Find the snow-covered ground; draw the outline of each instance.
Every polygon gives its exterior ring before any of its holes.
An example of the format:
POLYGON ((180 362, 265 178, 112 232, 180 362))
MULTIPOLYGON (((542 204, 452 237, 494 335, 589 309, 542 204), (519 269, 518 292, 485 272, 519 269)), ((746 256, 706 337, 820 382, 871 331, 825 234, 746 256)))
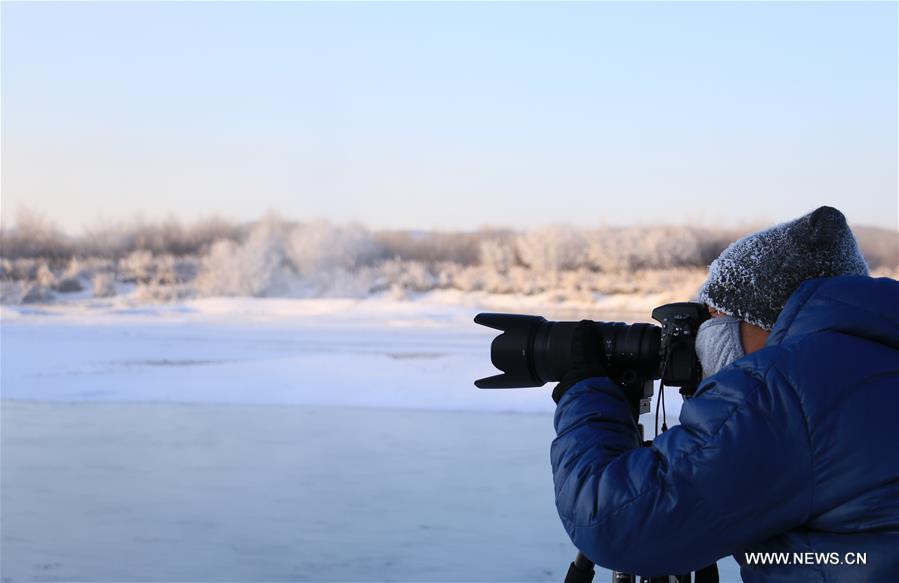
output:
MULTIPOLYGON (((60 305, 2 307, 0 382, 2 394, 2 581, 57 580, 247 581, 251 580, 398 581, 560 581, 574 552, 555 515, 548 458, 553 408, 548 389, 481 391, 471 381, 493 373, 488 345, 495 332, 471 324, 480 308, 538 313, 554 317, 641 320, 657 302, 653 297, 598 297, 592 306, 563 305, 547 311, 544 298, 497 298, 434 293, 411 301, 211 298, 175 304, 146 305, 85 299, 60 305)), ((680 401, 673 390, 667 394, 669 423, 676 422, 680 401)), ((723 581, 739 580, 735 562, 722 560, 723 581)))

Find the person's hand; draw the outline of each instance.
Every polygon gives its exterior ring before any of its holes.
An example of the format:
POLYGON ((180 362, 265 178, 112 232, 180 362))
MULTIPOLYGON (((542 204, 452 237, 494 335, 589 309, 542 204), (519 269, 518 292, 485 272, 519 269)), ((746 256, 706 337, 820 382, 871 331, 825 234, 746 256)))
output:
POLYGON ((602 341, 595 322, 590 320, 581 320, 575 328, 572 338, 571 352, 572 356, 572 366, 570 370, 560 381, 553 391, 552 397, 557 404, 564 393, 572 386, 583 379, 601 376, 607 376, 606 360, 602 350, 602 341))

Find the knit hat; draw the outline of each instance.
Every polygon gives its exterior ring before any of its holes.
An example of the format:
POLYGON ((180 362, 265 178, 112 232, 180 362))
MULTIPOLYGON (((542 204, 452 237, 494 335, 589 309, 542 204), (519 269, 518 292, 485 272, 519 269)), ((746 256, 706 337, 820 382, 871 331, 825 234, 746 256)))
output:
POLYGON ((747 236, 729 245, 710 266, 708 278, 699 291, 698 300, 721 312, 735 317, 769 331, 792 293, 807 279, 845 275, 868 275, 868 268, 843 214, 835 208, 823 206, 797 219, 747 236))

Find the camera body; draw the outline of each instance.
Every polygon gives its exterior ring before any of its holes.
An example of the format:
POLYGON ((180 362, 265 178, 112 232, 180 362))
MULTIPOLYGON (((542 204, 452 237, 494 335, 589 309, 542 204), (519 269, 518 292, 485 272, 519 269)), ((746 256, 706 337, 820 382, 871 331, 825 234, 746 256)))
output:
MULTIPOLYGON (((652 395, 651 381, 660 379, 665 386, 677 386, 684 395, 691 395, 702 379, 701 368, 695 352, 695 339, 699 326, 711 316, 703 303, 681 302, 663 305, 653 309, 652 316, 661 326, 643 323, 595 322, 610 375, 617 382, 631 388, 643 388, 649 383, 647 398, 652 395)), ((572 340, 577 322, 553 322, 539 316, 513 314, 481 313, 474 318, 475 323, 502 331, 491 343, 491 361, 503 373, 474 381, 478 388, 505 388, 536 387, 559 380, 572 368, 572 340)))
POLYGON ((691 395, 702 380, 702 369, 695 351, 696 335, 701 324, 711 317, 705 304, 693 302, 681 302, 668 304, 655 308, 652 313, 652 318, 661 324, 661 344, 662 364, 660 377, 663 385, 679 387, 681 393, 687 396, 691 395))

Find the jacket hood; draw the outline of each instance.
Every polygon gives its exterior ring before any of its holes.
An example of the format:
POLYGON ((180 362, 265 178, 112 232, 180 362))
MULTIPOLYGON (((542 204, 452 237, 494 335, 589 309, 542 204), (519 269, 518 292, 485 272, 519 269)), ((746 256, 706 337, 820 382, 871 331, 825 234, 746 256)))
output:
POLYGON ((899 282, 889 278, 873 278, 865 276, 840 276, 836 277, 811 279, 805 282, 793 293, 778 318, 767 341, 767 346, 778 344, 821 331, 832 331, 867 339, 899 350, 899 282))

